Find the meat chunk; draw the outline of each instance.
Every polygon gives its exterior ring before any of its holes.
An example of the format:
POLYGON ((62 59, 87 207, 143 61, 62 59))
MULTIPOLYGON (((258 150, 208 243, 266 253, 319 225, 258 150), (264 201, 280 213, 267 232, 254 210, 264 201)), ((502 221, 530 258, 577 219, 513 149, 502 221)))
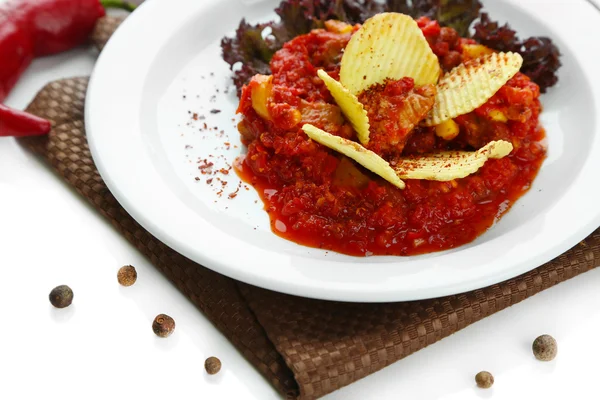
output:
POLYGON ((341 112, 340 108, 336 105, 323 102, 313 102, 311 103, 301 100, 300 105, 300 110, 302 117, 301 122, 314 125, 332 134, 337 134, 337 132, 344 123, 344 119, 341 112))
POLYGON ((366 108, 371 126, 368 148, 381 155, 399 155, 403 150, 410 135, 415 127, 431 110, 435 101, 436 89, 434 85, 426 85, 418 88, 414 88, 414 80, 410 78, 405 78, 395 81, 388 81, 383 84, 373 86, 359 95, 359 100, 366 108))

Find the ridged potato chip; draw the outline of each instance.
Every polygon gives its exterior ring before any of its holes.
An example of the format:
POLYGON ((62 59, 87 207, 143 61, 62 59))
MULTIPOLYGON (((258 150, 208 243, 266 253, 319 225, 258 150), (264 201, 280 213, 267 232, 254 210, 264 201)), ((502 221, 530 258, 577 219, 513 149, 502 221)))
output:
POLYGON ((421 30, 414 19, 409 16, 398 13, 381 13, 367 20, 359 30, 355 32, 345 49, 341 62, 340 79, 341 84, 354 94, 358 94, 374 84, 382 83, 388 78, 396 80, 406 77, 414 78, 416 86, 437 83, 441 70, 438 59, 431 49, 421 30))
POLYGON ((305 124, 302 128, 305 133, 313 140, 352 159, 371 171, 380 176, 395 186, 401 189, 405 189, 405 184, 397 175, 388 162, 375 153, 365 148, 357 143, 338 136, 333 135, 309 124, 305 124))
POLYGON ((485 163, 489 159, 499 159, 508 155, 513 149, 511 142, 502 141, 493 141, 475 152, 467 152, 461 151, 437 153, 433 155, 400 160, 394 168, 399 177, 403 179, 416 179, 440 181, 449 181, 466 177, 478 171, 485 163))
POLYGON ((369 143, 369 132, 370 126, 367 112, 356 96, 350 92, 339 82, 332 78, 323 70, 319 70, 318 75, 324 82, 327 87, 345 116, 352 125, 356 132, 360 142, 365 145, 369 143))
POLYGON ((513 77, 519 72, 523 62, 521 54, 509 52, 507 53, 493 53, 460 65, 441 78, 438 87, 435 104, 430 115, 424 122, 424 126, 434 126, 453 118, 469 113, 483 105, 491 98, 513 77))

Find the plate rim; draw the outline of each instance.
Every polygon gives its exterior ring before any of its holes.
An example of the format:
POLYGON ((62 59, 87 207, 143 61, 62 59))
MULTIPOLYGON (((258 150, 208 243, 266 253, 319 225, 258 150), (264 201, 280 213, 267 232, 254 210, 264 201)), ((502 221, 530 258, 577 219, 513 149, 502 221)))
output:
MULTIPOLYGON (((86 129, 91 153, 100 174, 117 200, 138 223, 163 242, 183 255, 216 272, 247 283, 268 289, 299 296, 341 301, 382 302, 417 300, 461 293, 498 283, 534 269, 566 251, 595 230, 600 224, 600 207, 587 222, 579 225, 579 229, 560 244, 514 266, 494 274, 440 288, 417 291, 398 291, 388 287, 381 290, 380 285, 358 283, 351 285, 333 281, 324 282, 312 281, 309 287, 305 282, 292 282, 279 276, 272 276, 246 269, 234 268, 221 260, 217 259, 215 255, 227 255, 223 249, 210 249, 216 251, 210 255, 199 254, 198 250, 183 244, 172 233, 165 231, 155 219, 155 215, 149 217, 147 209, 143 209, 132 200, 127 183, 132 181, 125 178, 108 161, 114 154, 107 155, 108 148, 105 138, 99 133, 97 105, 113 68, 109 65, 115 62, 115 57, 120 54, 119 44, 132 40, 126 35, 138 34, 146 14, 164 16, 167 11, 166 1, 153 0, 145 3, 125 21, 113 36, 98 59, 89 84, 85 108, 86 129)), ((524 5, 542 4, 546 7, 575 6, 582 10, 587 6, 595 12, 591 5, 583 0, 562 0, 561 4, 556 3, 548 4, 541 0, 520 0, 518 5, 516 0, 503 0, 519 8, 524 5)), ((180 10, 182 6, 194 7, 198 13, 202 9, 218 2, 218 0, 208 0, 200 3, 193 0, 173 0, 168 3, 169 8, 180 10)), ((600 115, 600 82, 595 82, 594 99, 600 115)), ((596 132, 591 148, 600 149, 600 131, 596 123, 596 132)), ((586 16, 600 23, 600 14, 594 17, 586 16)), ((581 168, 589 170, 590 159, 581 168)), ((244 260, 238 256, 229 255, 239 262, 244 260)), ((322 260, 321 264, 329 264, 328 260, 322 260)), ((362 268, 369 268, 370 264, 363 264, 362 268)), ((260 251, 254 254, 265 254, 260 251)))

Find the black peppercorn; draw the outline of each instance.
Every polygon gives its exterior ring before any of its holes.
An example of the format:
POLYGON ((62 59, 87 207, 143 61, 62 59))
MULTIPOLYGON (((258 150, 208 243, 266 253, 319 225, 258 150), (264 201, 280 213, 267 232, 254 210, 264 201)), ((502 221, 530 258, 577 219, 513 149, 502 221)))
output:
POLYGON ((208 374, 212 375, 216 374, 220 371, 221 367, 221 361, 216 357, 210 357, 206 359, 205 364, 205 368, 208 374))
POLYGON ((165 338, 171 335, 175 328, 175 321, 169 316, 164 314, 160 314, 153 320, 152 328, 155 334, 160 337, 165 338))
POLYGON ((51 291, 49 295, 49 299, 52 305, 57 308, 63 308, 67 307, 72 304, 73 296, 73 292, 70 287, 65 285, 61 285, 56 287, 51 291))
POLYGON ((548 335, 542 335, 535 339, 532 345, 532 349, 535 357, 541 361, 549 361, 553 360, 556 356, 557 352, 557 342, 552 336, 548 335))
POLYGON ((128 265, 120 268, 117 275, 118 281, 120 284, 127 287, 132 285, 136 282, 137 278, 137 273, 135 267, 131 266, 132 265, 128 265))
POLYGON ((475 376, 475 380, 478 387, 486 389, 491 387, 492 386, 494 382, 494 378, 492 374, 486 371, 481 371, 475 376))

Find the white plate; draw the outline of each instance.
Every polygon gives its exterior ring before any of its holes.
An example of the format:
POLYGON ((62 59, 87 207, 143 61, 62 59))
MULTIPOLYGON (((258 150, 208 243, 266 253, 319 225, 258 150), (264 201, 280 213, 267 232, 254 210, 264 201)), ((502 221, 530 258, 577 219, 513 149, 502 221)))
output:
POLYGON ((228 181, 221 198, 216 194, 222 185, 215 179, 210 186, 198 171, 196 159, 223 154, 222 158, 212 160, 218 168, 232 162, 242 149, 233 118, 237 102, 234 90, 230 90, 228 65, 220 58, 219 40, 226 34, 231 34, 243 16, 252 22, 271 19, 277 1, 230 0, 151 0, 140 7, 119 29, 101 55, 92 78, 86 104, 86 126, 94 160, 114 196, 139 223, 175 250, 215 271, 258 286, 296 295, 333 300, 375 302, 421 299, 458 293, 497 283, 530 270, 566 251, 600 225, 600 187, 597 174, 600 170, 600 134, 596 118, 600 113, 600 63, 596 45, 600 14, 586 0, 487 0, 484 5, 495 19, 509 20, 522 36, 547 35, 554 39, 564 54, 559 85, 542 98, 545 110, 541 119, 549 138, 549 154, 531 190, 489 231, 470 244, 451 251, 415 257, 378 257, 356 258, 301 246, 275 236, 255 190, 242 187, 236 199, 227 198, 241 182, 234 173, 218 176, 228 181), (219 130, 200 132, 204 122, 219 130), (206 121, 193 121, 192 114, 206 115, 206 121), (222 110, 217 115, 209 112, 213 109, 222 110), (228 151, 224 142, 232 143, 228 151))

